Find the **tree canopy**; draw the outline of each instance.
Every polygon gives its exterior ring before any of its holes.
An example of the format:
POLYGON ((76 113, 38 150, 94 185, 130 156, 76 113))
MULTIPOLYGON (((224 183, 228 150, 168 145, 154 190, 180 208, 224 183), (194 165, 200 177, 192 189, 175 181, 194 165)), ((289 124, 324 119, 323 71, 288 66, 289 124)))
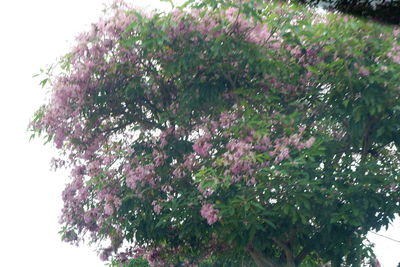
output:
POLYGON ((365 237, 368 232, 386 227, 400 210, 399 172, 400 118, 400 30, 335 14, 324 14, 292 4, 251 0, 245 1, 190 1, 169 13, 157 12, 147 14, 117 0, 90 30, 79 35, 75 46, 41 82, 51 90, 49 100, 35 114, 30 125, 33 135, 41 135, 59 149, 60 154, 52 163, 55 168, 65 167, 71 170, 71 180, 62 194, 64 202, 61 219, 63 240, 74 244, 86 240, 98 244, 101 258, 117 264, 133 261, 139 266, 149 263, 154 266, 314 266, 325 263, 335 266, 359 266, 374 259, 372 246, 365 237))
POLYGON ((293 0, 296 2, 311 6, 319 6, 330 10, 334 10, 340 12, 353 15, 362 18, 367 19, 371 19, 382 23, 400 25, 400 0, 383 0, 379 1, 373 0, 293 0))

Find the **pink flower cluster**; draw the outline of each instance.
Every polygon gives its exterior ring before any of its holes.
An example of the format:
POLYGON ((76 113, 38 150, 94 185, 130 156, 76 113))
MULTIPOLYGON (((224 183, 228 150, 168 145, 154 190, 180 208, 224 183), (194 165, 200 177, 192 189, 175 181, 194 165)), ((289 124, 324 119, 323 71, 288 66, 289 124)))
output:
POLYGON ((276 139, 274 143, 274 150, 273 150, 268 154, 272 157, 275 157, 274 163, 278 163, 290 157, 290 151, 288 146, 290 145, 300 151, 301 150, 307 148, 309 148, 313 145, 315 141, 315 137, 312 137, 306 141, 305 142, 301 142, 301 140, 304 129, 300 129, 300 132, 289 137, 285 137, 276 139))
POLYGON ((212 147, 212 144, 208 143, 209 139, 210 138, 204 137, 197 139, 196 143, 193 146, 193 150, 198 154, 203 157, 207 157, 209 152, 212 147))
POLYGON ((201 208, 200 213, 203 218, 207 219, 207 223, 210 225, 214 224, 215 223, 219 220, 220 220, 220 216, 218 216, 218 210, 216 209, 214 209, 214 204, 204 204, 201 208))
POLYGON ((228 171, 224 174, 228 175, 231 174, 236 177, 240 174, 246 175, 250 175, 250 176, 254 173, 253 164, 251 160, 254 157, 253 146, 249 139, 243 139, 237 140, 233 139, 227 143, 226 147, 228 151, 223 154, 224 163, 226 166, 230 166, 228 171))
POLYGON ((400 45, 398 44, 397 44, 393 46, 391 50, 388 54, 388 57, 394 62, 398 64, 400 64, 400 45))
POLYGON ((156 175, 154 171, 155 166, 153 164, 150 164, 146 165, 140 165, 133 169, 130 169, 130 166, 126 166, 125 170, 126 174, 126 182, 129 187, 133 189, 135 189, 139 183, 140 184, 146 182, 152 186, 155 186, 155 179, 156 175))
MULTIPOLYGON (((100 198, 103 199, 103 200, 105 204, 104 207, 104 212, 106 216, 112 216, 116 210, 118 210, 122 203, 121 199, 117 197, 113 194, 108 193, 103 197, 100 198)), ((102 192, 101 190, 100 192, 102 192)))
MULTIPOLYGON (((233 33, 239 36, 244 36, 246 41, 260 45, 268 45, 275 48, 279 48, 282 41, 279 37, 271 32, 266 24, 261 23, 250 20, 243 14, 241 14, 239 8, 231 7, 216 16, 207 12, 205 15, 201 15, 201 12, 197 9, 192 10, 190 14, 185 14, 178 9, 174 10, 172 13, 174 19, 179 22, 167 33, 171 39, 175 39, 181 35, 196 31, 203 35, 206 41, 217 38, 224 34, 229 35, 233 33)), ((199 39, 194 35, 191 40, 196 43, 199 39)))
POLYGON ((160 214, 162 207, 157 201, 153 201, 152 203, 154 212, 158 215, 159 214, 160 214))
POLYGON ((236 112, 229 112, 225 111, 221 113, 219 121, 221 127, 224 128, 228 128, 234 125, 235 124, 239 114, 236 112))

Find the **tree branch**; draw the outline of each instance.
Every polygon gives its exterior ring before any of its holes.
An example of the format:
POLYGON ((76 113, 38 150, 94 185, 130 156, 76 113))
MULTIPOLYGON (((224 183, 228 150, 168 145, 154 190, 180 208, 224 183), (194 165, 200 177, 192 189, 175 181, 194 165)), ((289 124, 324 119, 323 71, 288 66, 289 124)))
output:
POLYGON ((264 256, 260 251, 256 250, 252 244, 249 244, 246 249, 246 250, 250 255, 258 267, 277 267, 279 266, 275 261, 264 256))
POLYGON ((286 244, 279 240, 275 238, 273 238, 273 240, 278 246, 282 248, 285 253, 287 265, 289 267, 295 267, 294 256, 292 251, 286 244))

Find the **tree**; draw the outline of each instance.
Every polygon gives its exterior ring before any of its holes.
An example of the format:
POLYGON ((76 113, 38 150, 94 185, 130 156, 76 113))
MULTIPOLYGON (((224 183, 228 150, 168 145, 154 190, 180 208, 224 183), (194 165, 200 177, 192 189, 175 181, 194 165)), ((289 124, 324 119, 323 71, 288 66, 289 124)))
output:
POLYGON ((155 266, 300 266, 312 266, 328 263, 332 266, 359 266, 375 257, 366 237, 367 232, 387 226, 399 211, 399 188, 400 102, 399 98, 400 70, 400 30, 333 14, 322 15, 295 5, 258 1, 209 1, 189 2, 169 13, 145 14, 117 1, 91 30, 80 35, 74 49, 61 60, 55 71, 41 83, 50 85, 51 99, 35 113, 31 126, 34 136, 42 134, 60 150, 60 157, 52 162, 56 168, 64 167, 71 169, 71 182, 63 191, 62 236, 65 241, 77 244, 86 238, 101 246, 101 259, 142 264, 142 257, 155 266))
POLYGON ((311 6, 320 6, 327 9, 334 10, 344 13, 349 14, 363 18, 372 19, 379 22, 384 23, 391 24, 400 25, 400 16, 398 15, 400 12, 400 0, 384 0, 380 1, 370 0, 295 0, 296 2, 304 4, 311 6))

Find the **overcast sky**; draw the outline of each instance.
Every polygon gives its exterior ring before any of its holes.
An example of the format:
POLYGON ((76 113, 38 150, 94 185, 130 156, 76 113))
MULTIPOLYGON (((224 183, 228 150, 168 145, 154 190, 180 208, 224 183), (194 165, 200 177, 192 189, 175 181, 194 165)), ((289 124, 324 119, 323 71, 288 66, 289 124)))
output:
MULTIPOLYGON (((49 267, 91 267, 104 266, 92 248, 86 246, 74 247, 60 241, 58 219, 62 205, 61 193, 69 175, 65 172, 52 172, 49 168, 49 162, 54 152, 50 146, 43 146, 40 140, 30 141, 26 128, 32 114, 45 99, 45 91, 38 86, 39 80, 31 77, 41 69, 68 51, 76 35, 85 29, 100 16, 103 5, 101 0, 49 0, 21 1, 13 0, 0 3, 0 86, 1 90, 0 105, 0 168, 0 265, 10 267, 18 266, 49 267)), ((377 243, 377 254, 384 267, 396 266, 400 259, 400 244, 372 234, 371 239, 377 243)), ((400 225, 397 221, 396 226, 391 228, 389 232, 381 233, 400 240, 400 225)), ((134 2, 137 6, 160 6, 156 0, 147 0, 134 2)))

